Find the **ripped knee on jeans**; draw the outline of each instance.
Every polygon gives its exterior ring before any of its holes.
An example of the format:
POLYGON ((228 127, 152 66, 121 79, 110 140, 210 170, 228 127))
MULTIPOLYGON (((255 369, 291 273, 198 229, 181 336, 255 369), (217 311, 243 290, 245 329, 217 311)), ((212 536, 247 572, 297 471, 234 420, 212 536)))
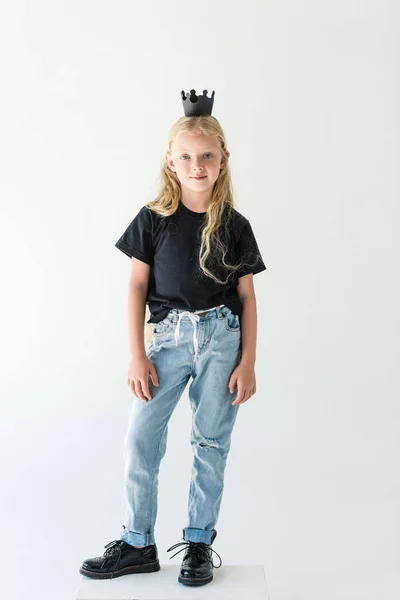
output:
POLYGON ((200 441, 199 442, 199 446, 204 447, 219 448, 219 445, 218 440, 209 438, 205 438, 203 435, 203 439, 200 441))

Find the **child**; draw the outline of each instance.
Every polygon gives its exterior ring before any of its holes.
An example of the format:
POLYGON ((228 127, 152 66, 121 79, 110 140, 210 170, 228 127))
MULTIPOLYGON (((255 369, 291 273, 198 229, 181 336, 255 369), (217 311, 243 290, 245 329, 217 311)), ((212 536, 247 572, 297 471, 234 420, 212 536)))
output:
POLYGON ((207 98, 207 89, 198 97, 192 89, 190 97, 181 92, 185 115, 176 122, 170 132, 167 151, 161 173, 161 189, 158 198, 142 207, 115 245, 132 259, 128 312, 130 353, 127 383, 134 396, 128 429, 125 439, 124 523, 119 539, 109 543, 103 556, 84 561, 79 572, 92 578, 110 578, 131 573, 153 572, 160 569, 154 531, 157 512, 158 475, 161 461, 166 451, 168 422, 190 378, 189 399, 193 414, 191 443, 194 459, 189 494, 187 527, 183 529, 183 541, 170 547, 167 552, 182 544, 185 552, 177 581, 187 585, 203 585, 213 580, 212 544, 217 534, 216 527, 223 491, 224 472, 231 442, 231 435, 239 407, 255 393, 256 300, 253 285, 253 275, 266 269, 261 256, 249 221, 234 209, 225 137, 218 121, 211 114, 214 96, 207 98), (143 338, 143 322, 146 303, 151 313, 152 340, 146 351, 143 338))

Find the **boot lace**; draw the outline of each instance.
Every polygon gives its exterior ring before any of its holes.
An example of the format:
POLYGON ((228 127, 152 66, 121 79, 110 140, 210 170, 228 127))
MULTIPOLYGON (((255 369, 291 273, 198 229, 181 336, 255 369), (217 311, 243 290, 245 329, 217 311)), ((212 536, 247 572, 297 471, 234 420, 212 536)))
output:
POLYGON ((184 556, 184 560, 192 552, 202 560, 208 561, 212 566, 216 568, 220 568, 222 564, 222 560, 218 553, 214 550, 208 545, 204 543, 200 542, 184 541, 173 545, 166 551, 168 552, 173 550, 179 546, 183 545, 184 547, 179 550, 173 555, 169 557, 171 559, 179 553, 185 550, 187 551, 184 556), (217 566, 213 564, 212 555, 210 559, 208 552, 208 549, 216 554, 220 560, 220 564, 217 566))
POLYGON ((104 559, 101 568, 103 568, 108 559, 114 560, 113 569, 112 568, 111 578, 112 578, 121 558, 122 546, 125 542, 122 540, 114 540, 105 546, 106 551, 104 552, 103 557, 104 559))

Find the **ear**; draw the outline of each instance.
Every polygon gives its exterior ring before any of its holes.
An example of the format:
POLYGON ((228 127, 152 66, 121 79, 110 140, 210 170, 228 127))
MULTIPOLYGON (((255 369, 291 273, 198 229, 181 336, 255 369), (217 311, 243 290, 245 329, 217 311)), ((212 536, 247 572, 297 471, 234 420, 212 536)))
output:
POLYGON ((170 153, 167 153, 165 156, 165 160, 167 165, 170 170, 174 172, 176 171, 172 157, 170 153))
POLYGON ((227 150, 225 150, 222 157, 221 164, 221 169, 225 167, 228 161, 230 154, 231 153, 227 150))

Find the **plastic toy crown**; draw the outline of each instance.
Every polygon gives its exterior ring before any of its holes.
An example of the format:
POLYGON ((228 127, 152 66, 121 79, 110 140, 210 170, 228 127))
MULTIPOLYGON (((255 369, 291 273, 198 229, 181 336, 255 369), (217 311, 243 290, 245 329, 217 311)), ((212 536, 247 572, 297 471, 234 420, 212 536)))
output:
POLYGON ((190 90, 190 95, 185 93, 182 89, 181 96, 182 94, 182 102, 185 116, 190 116, 211 115, 213 106, 214 100, 215 91, 213 91, 210 99, 207 95, 208 91, 203 89, 203 95, 197 95, 194 89, 190 90))

